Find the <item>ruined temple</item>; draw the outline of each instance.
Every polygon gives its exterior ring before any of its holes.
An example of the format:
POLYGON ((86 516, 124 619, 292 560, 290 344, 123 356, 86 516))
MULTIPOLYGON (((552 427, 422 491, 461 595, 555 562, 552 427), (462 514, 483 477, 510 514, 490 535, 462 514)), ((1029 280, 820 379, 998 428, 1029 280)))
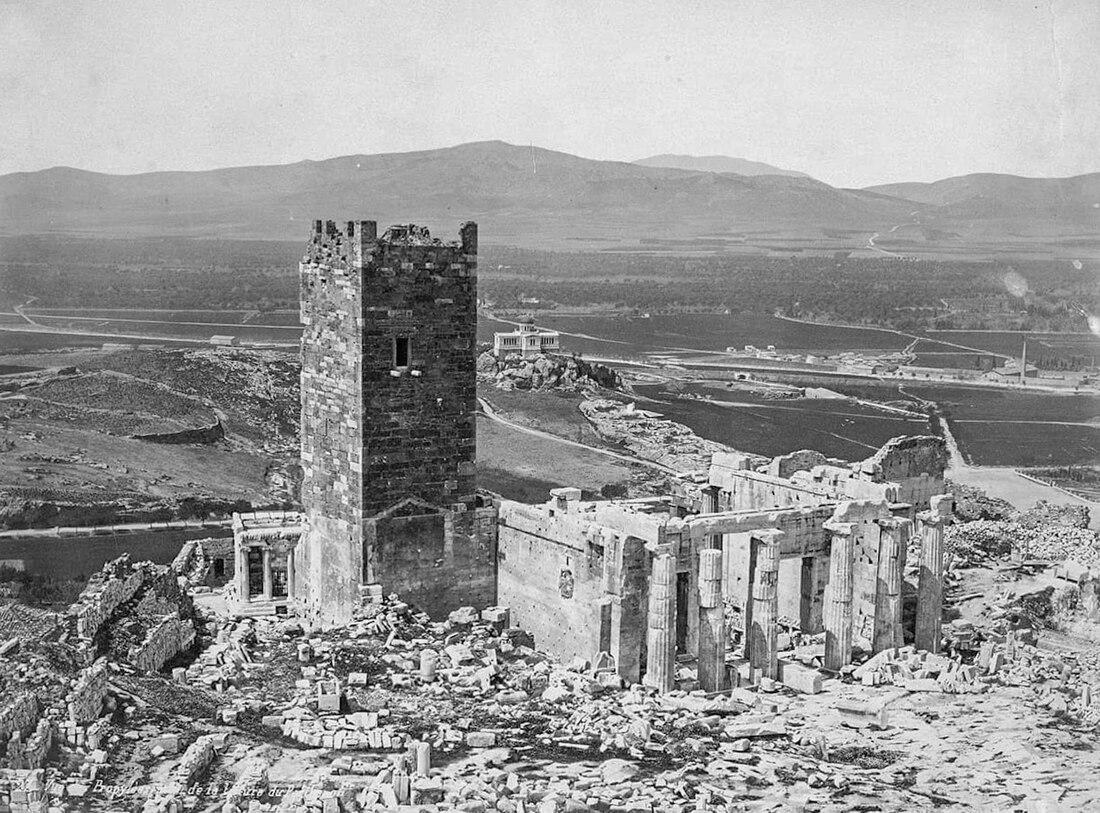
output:
POLYGON ((333 222, 316 221, 300 271, 302 338, 301 433, 303 536, 294 553, 297 587, 294 599, 304 613, 326 625, 346 623, 365 583, 379 582, 436 612, 466 603, 490 603, 494 597, 495 511, 478 505, 475 463, 477 225, 464 223, 456 243, 433 239, 426 228, 409 225, 393 226, 379 237, 375 221, 351 221, 342 229, 333 222))
POLYGON ((916 646, 937 653, 941 635, 944 524, 950 520, 952 501, 944 492, 945 448, 939 437, 896 437, 865 461, 847 464, 807 451, 782 456, 754 468, 752 455, 715 454, 706 484, 660 498, 584 502, 578 489, 557 489, 543 505, 500 502, 498 600, 511 609, 513 622, 532 632, 541 647, 560 658, 581 658, 613 665, 624 682, 642 682, 664 691, 675 689, 678 658, 696 659, 699 685, 708 692, 728 688, 735 670, 751 681, 763 677, 798 683, 800 666, 778 660, 777 635, 781 626, 811 634, 825 633, 825 668, 836 671, 852 662, 853 646, 874 653, 902 645, 902 584, 910 538, 917 535, 920 554, 915 636, 916 646), (726 655, 727 628, 737 629, 743 642, 744 663, 726 655))

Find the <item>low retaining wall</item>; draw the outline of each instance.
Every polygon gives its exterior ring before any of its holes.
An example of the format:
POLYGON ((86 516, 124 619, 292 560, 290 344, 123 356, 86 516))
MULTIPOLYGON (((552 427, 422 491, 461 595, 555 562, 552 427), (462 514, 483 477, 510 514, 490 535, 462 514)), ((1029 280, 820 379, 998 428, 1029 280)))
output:
POLYGON ((129 556, 124 556, 107 564, 101 572, 92 577, 77 601, 69 609, 68 614, 73 631, 79 638, 89 641, 95 637, 99 630, 121 604, 133 597, 144 583, 145 571, 139 568, 130 569, 129 556))
POLYGON ((193 624, 189 621, 181 621, 177 613, 165 617, 150 629, 143 642, 129 651, 128 660, 136 669, 147 672, 155 672, 181 652, 190 648, 194 641, 195 632, 193 624))
POLYGON ((108 680, 107 663, 105 659, 100 659, 84 670, 65 700, 69 720, 71 724, 79 726, 92 722, 99 718, 108 693, 108 680))
POLYGON ((17 696, 11 701, 0 707, 0 743, 6 742, 12 735, 31 731, 36 724, 39 714, 39 708, 37 698, 34 693, 29 691, 17 696))
POLYGON ((206 426, 172 432, 131 435, 133 439, 154 443, 169 444, 206 444, 213 443, 225 437, 225 431, 219 419, 212 424, 206 426))

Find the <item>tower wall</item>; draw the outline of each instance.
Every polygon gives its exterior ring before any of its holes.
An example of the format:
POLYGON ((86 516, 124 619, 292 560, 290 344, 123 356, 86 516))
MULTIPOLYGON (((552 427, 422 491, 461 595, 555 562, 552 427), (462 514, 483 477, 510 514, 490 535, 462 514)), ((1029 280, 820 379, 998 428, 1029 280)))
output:
MULTIPOLYGON (((345 229, 317 220, 300 271, 302 336, 301 419, 302 498, 307 534, 294 562, 301 577, 300 605, 307 615, 329 627, 349 621, 365 572, 385 586, 405 583, 405 572, 364 566, 366 562, 406 563, 418 560, 417 551, 393 552, 394 535, 387 533, 386 523, 474 506, 476 487, 476 224, 463 225, 458 243, 442 243, 415 226, 395 226, 379 237, 374 221, 348 222, 345 229), (391 555, 375 555, 371 545, 384 538, 391 555)), ((419 580, 452 579, 444 568, 419 580)), ((424 540, 414 536, 406 544, 420 549, 424 540)), ((427 584, 424 596, 440 595, 434 585, 427 584)))
POLYGON ((363 244, 362 375, 365 491, 362 498, 366 515, 382 511, 411 496, 446 509, 458 502, 472 502, 476 489, 475 450, 476 406, 476 225, 464 225, 461 244, 425 245, 381 241, 371 250, 363 244), (402 369, 395 364, 396 341, 408 339, 408 364, 402 369))

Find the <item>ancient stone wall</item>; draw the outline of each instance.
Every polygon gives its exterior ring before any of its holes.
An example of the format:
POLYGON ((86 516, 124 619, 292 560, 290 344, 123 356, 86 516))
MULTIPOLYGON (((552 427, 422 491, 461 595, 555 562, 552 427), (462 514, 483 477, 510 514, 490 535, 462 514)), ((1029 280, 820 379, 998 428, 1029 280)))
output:
POLYGON ((108 676, 106 659, 100 659, 89 667, 83 670, 65 700, 69 723, 79 726, 92 722, 101 715, 108 692, 108 676))
POLYGON ((812 450, 800 450, 773 458, 769 464, 767 474, 774 477, 789 478, 796 472, 808 470, 816 466, 823 465, 827 462, 826 456, 819 452, 812 450))
POLYGON ((217 739, 216 735, 203 735, 189 746, 167 779, 156 786, 154 792, 148 799, 141 810, 151 813, 168 813, 182 809, 182 801, 190 786, 196 782, 209 767, 215 758, 217 750, 216 745, 217 739))
POLYGON ((210 425, 172 432, 131 435, 133 439, 154 443, 167 444, 211 444, 225 438, 225 432, 220 420, 217 420, 210 425))
POLYGON ((856 466, 864 476, 877 482, 891 482, 899 485, 897 501, 913 504, 917 510, 927 510, 931 497, 944 493, 944 473, 949 463, 949 458, 945 442, 940 438, 933 436, 901 436, 888 441, 877 453, 856 466))
POLYGON ((497 603, 497 512, 493 506, 465 511, 437 511, 400 516, 382 516, 366 520, 365 526, 364 583, 381 583, 387 592, 394 592, 437 618, 461 606, 490 606, 497 603))
POLYGON ((599 650, 600 615, 599 602, 605 595, 603 578, 605 549, 594 537, 586 539, 582 528, 571 518, 550 518, 506 501, 502 506, 499 534, 499 568, 498 585, 499 601, 511 608, 512 621, 534 635, 537 647, 567 661, 574 657, 592 658, 599 650))
MULTIPOLYGON (((220 537, 200 540, 203 556, 206 566, 203 572, 201 583, 214 587, 220 587, 232 581, 236 571, 236 559, 234 541, 232 537, 220 537)), ((192 584, 196 584, 193 578, 188 578, 192 584)))
POLYGON ((39 767, 34 769, 0 769, 0 810, 16 813, 45 813, 49 810, 50 798, 47 793, 45 771, 39 767))
POLYGON ((873 469, 877 472, 880 480, 897 482, 924 474, 941 477, 949 462, 946 444, 942 439, 934 436, 900 436, 890 440, 874 455, 864 461, 861 466, 864 470, 873 469))
POLYGON ((91 578, 75 603, 71 605, 68 611, 70 631, 80 638, 91 641, 121 604, 131 599, 144 584, 146 573, 143 568, 132 568, 128 554, 106 564, 102 570, 91 578))
POLYGON ((927 510, 933 497, 943 494, 945 489, 944 478, 942 474, 925 474, 921 474, 901 481, 898 485, 897 502, 909 504, 916 510, 927 510))
POLYGON ((172 778, 180 783, 185 787, 194 782, 210 764, 215 756, 215 735, 203 735, 188 747, 180 761, 173 771, 172 778))
MULTIPOLYGON (((599 651, 611 652, 621 676, 631 682, 639 679, 648 579, 648 556, 644 541, 627 530, 594 521, 595 511, 563 511, 551 504, 534 506, 502 500, 499 525, 498 600, 511 608, 513 622, 533 633, 537 646, 566 661, 577 656, 591 661, 599 651)), ((638 530, 630 513, 620 508, 618 519, 631 529, 638 530)), ((613 504, 600 505, 603 519, 615 519, 613 504)), ((648 532, 654 536, 657 520, 649 516, 648 532)))
POLYGON ((8 701, 0 708, 0 745, 4 745, 12 735, 30 732, 37 723, 39 710, 38 702, 34 693, 27 691, 8 701))
POLYGON ((128 658, 132 666, 141 671, 150 672, 158 671, 163 665, 193 645, 195 637, 195 630, 191 620, 181 620, 178 614, 173 614, 164 617, 149 630, 142 642, 130 650, 128 658))
POLYGON ((45 764, 54 740, 55 732, 55 725, 50 719, 44 718, 39 720, 33 731, 25 742, 20 734, 14 734, 8 741, 6 758, 8 767, 18 769, 31 769, 40 768, 45 764))
POLYGON ((813 483, 801 483, 749 470, 726 472, 725 485, 719 495, 718 506, 719 511, 755 511, 805 505, 812 506, 831 500, 829 493, 823 489, 815 487, 813 483))
POLYGON ((851 468, 829 465, 821 465, 807 471, 795 472, 791 481, 803 487, 812 488, 827 495, 826 500, 834 502, 849 500, 884 500, 891 502, 898 502, 898 487, 897 483, 871 480, 851 468))

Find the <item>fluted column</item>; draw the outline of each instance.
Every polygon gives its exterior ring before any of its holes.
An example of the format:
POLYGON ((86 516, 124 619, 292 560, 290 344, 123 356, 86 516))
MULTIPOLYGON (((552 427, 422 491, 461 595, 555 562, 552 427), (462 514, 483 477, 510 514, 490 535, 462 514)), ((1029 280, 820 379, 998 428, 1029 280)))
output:
POLYGON ((902 583, 906 551, 910 535, 911 523, 907 519, 892 518, 877 520, 881 530, 876 591, 873 652, 903 646, 902 613, 902 583))
POLYGON ((669 553, 661 553, 653 557, 649 590, 649 600, 647 620, 647 668, 643 683, 664 692, 671 691, 675 685, 676 635, 676 557, 669 553))
POLYGON ((722 589, 722 550, 704 549, 699 552, 698 589, 699 622, 698 645, 698 677, 701 688, 709 693, 726 689, 726 674, 725 663, 726 641, 724 603, 722 589))
POLYGON ((808 574, 809 580, 808 591, 810 598, 809 616, 805 621, 803 631, 813 634, 820 633, 825 628, 823 619, 825 596, 828 580, 830 563, 828 555, 819 555, 812 557, 808 574))
POLYGON ((853 584, 854 528, 852 523, 828 521, 824 526, 831 536, 829 583, 826 589, 824 612, 825 642, 825 669, 836 671, 851 662, 853 613, 853 584))
POLYGON ((234 579, 236 585, 238 600, 245 603, 251 599, 248 569, 248 548, 239 540, 235 540, 236 570, 235 568, 234 579))
POLYGON ((950 495, 932 498, 930 510, 918 513, 921 541, 915 635, 915 647, 935 653, 939 653, 942 633, 943 575, 944 554, 943 549, 944 529, 952 510, 952 499, 950 495))
POLYGON ((753 614, 748 640, 750 666, 764 677, 777 679, 778 673, 777 647, 778 589, 778 576, 780 556, 780 543, 784 533, 777 530, 754 531, 751 544, 756 548, 755 567, 752 592, 753 614))
POLYGON ((263 583, 263 599, 269 601, 273 598, 272 557, 272 552, 270 548, 263 548, 262 553, 263 583))

